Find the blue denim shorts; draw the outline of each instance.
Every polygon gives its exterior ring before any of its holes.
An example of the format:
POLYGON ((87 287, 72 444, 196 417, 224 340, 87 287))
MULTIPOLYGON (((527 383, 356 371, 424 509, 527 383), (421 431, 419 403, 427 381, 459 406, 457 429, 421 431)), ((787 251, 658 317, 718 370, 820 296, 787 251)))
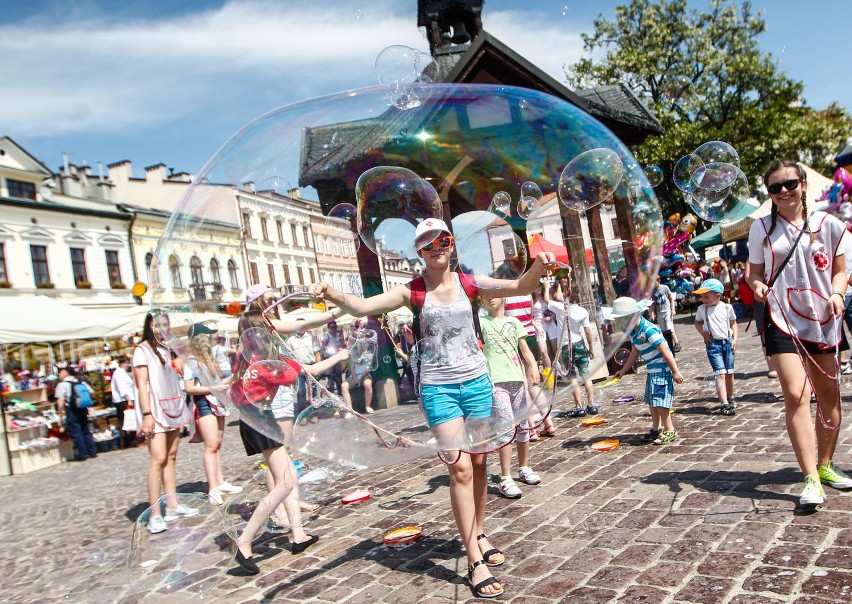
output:
POLYGON ((447 422, 460 417, 475 419, 489 417, 492 411, 492 384, 488 373, 459 384, 421 385, 421 393, 422 407, 425 414, 430 428, 439 424, 447 422))
POLYGON ((210 415, 214 415, 209 402, 205 396, 198 396, 193 398, 197 409, 199 418, 204 417, 210 415))
POLYGON ((673 374, 671 370, 667 368, 662 371, 647 374, 646 380, 645 399, 647 404, 651 407, 657 407, 672 408, 674 397, 674 385, 673 374))
POLYGON ((723 374, 734 373, 734 353, 731 340, 714 339, 706 345, 706 352, 714 374, 719 375, 723 374))

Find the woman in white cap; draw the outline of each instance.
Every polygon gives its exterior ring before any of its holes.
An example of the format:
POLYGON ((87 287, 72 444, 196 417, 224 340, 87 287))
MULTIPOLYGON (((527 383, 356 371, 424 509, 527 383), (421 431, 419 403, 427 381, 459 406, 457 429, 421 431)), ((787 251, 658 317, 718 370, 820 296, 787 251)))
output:
POLYGON ((843 239, 846 227, 839 220, 821 211, 809 212, 806 197, 807 175, 798 163, 777 160, 768 167, 763 179, 772 200, 771 215, 753 222, 749 235, 749 282, 757 302, 765 302, 763 340, 767 353, 773 360, 784 396, 787 431, 804 478, 804 487, 799 499, 799 506, 810 510, 825 502, 825 495, 821 483, 840 489, 852 489, 852 479, 834 464, 833 459, 839 436, 841 415, 837 353, 840 342, 839 318, 843 315, 847 282, 843 239), (818 404, 818 418, 815 425, 811 415, 811 388, 818 404))
MULTIPOLYGON (((376 315, 405 306, 419 312, 420 332, 439 335, 441 355, 434 359, 420 359, 420 373, 422 407, 433 434, 439 442, 450 443, 463 429, 465 420, 487 417, 491 414, 492 388, 484 356, 477 345, 468 283, 463 282, 461 275, 451 270, 450 261, 454 246, 454 238, 446 222, 430 217, 417 225, 414 244, 426 267, 423 277, 370 298, 360 298, 340 292, 324 282, 312 284, 309 289, 312 294, 329 301, 355 316, 376 315), (422 310, 418 303, 422 296, 422 310)), ((460 453, 458 462, 448 466, 452 509, 468 558, 468 580, 476 596, 489 598, 503 594, 503 586, 492 576, 488 567, 499 566, 506 560, 503 553, 492 547, 484 531, 484 522, 487 482, 485 467, 486 456, 460 453)), ((556 260, 552 253, 544 252, 537 256, 531 268, 516 281, 504 281, 486 277, 475 277, 477 282, 497 297, 529 294, 538 286, 541 275, 556 260)), ((465 275, 466 282, 474 280, 465 275)))

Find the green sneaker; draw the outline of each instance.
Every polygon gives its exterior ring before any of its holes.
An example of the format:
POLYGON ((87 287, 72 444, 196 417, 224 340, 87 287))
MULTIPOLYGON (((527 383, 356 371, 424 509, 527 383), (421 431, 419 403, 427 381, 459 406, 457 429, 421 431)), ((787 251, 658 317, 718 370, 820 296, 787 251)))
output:
POLYGON ((828 466, 818 466, 818 475, 821 482, 836 489, 848 489, 852 488, 852 479, 841 470, 834 465, 833 461, 830 461, 828 466))
POLYGON ((676 431, 662 431, 659 435, 653 442, 654 445, 664 445, 673 444, 679 441, 680 439, 676 431))
POLYGON ((799 501, 800 506, 816 506, 824 503, 825 498, 825 494, 817 475, 810 474, 805 477, 805 486, 800 496, 799 501))

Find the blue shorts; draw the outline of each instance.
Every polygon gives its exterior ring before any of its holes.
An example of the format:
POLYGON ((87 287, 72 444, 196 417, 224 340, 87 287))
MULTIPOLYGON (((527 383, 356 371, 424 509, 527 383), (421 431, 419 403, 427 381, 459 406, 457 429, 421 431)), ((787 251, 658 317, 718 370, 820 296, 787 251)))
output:
POLYGON ((669 368, 662 371, 647 374, 646 382, 645 397, 646 403, 651 407, 657 407, 672 408, 674 397, 674 385, 673 374, 669 368))
POLYGON ((707 355, 713 371, 717 375, 734 373, 734 353, 731 340, 714 339, 706 345, 707 355))
POLYGON ((205 396, 198 396, 193 398, 197 409, 199 418, 204 417, 210 415, 214 415, 209 402, 205 396))
POLYGON ((425 414, 430 428, 460 417, 475 419, 489 417, 492 411, 492 385, 488 373, 459 384, 430 385, 426 384, 421 384, 421 393, 422 407, 425 414))

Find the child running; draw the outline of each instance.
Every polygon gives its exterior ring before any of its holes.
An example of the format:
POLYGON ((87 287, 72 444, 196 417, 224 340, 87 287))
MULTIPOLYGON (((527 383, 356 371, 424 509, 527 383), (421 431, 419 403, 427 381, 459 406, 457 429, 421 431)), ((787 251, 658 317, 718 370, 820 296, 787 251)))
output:
MULTIPOLYGON (((647 369, 645 399, 650 408, 652 419, 652 429, 642 438, 642 442, 658 445, 674 444, 680 440, 674 428, 671 416, 671 410, 674 398, 674 383, 681 384, 684 379, 677 366, 675 359, 658 327, 640 315, 637 325, 629 334, 633 347, 625 364, 614 376, 619 379, 627 373, 641 354, 647 369)), ((621 297, 614 300, 612 307, 603 307, 603 319, 613 321, 616 331, 625 331, 634 315, 640 314, 646 310, 645 306, 628 297, 621 297)))
MULTIPOLYGON (((531 397, 538 396, 538 385, 540 379, 535 358, 526 340, 526 330, 519 319, 505 315, 505 299, 491 296, 482 290, 479 295, 490 315, 479 318, 484 347, 483 351, 494 386, 506 392, 515 412, 526 405, 527 383, 532 388, 531 397), (526 384, 524 380, 524 361, 526 365, 526 384), (523 363, 518 354, 519 350, 523 358, 523 363)), ((542 481, 529 465, 530 435, 529 421, 523 420, 520 424, 515 437, 518 452, 519 480, 530 485, 537 485, 542 481)), ((511 476, 512 447, 508 445, 499 449, 501 477, 499 492, 505 497, 512 499, 521 498, 522 492, 511 476)))
POLYGON ((724 291, 724 286, 719 280, 710 278, 704 281, 694 293, 700 296, 702 303, 696 312, 695 326, 705 342, 707 355, 716 379, 716 390, 720 405, 720 414, 732 417, 736 412, 736 402, 734 398, 734 355, 737 346, 738 330, 735 313, 731 305, 720 300, 724 291))

